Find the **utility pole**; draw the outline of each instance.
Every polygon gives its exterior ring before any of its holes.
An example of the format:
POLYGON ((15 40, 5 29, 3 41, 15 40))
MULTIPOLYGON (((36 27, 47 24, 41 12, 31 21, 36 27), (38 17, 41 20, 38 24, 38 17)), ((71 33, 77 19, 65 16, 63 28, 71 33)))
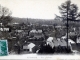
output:
POLYGON ((67 2, 67 49, 68 47, 68 25, 69 27, 68 22, 68 12, 69 6, 67 2))

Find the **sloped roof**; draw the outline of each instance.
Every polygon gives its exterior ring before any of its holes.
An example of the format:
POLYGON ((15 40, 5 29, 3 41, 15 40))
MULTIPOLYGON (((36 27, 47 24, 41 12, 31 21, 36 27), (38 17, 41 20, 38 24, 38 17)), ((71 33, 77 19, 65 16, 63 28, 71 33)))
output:
POLYGON ((68 42, 71 43, 75 43, 73 40, 69 39, 68 38, 68 42))
POLYGON ((36 30, 34 29, 29 32, 36 32, 36 30))
POLYGON ((29 32, 34 33, 42 33, 42 30, 38 30, 38 31, 35 29, 34 29, 29 32))
POLYGON ((27 47, 30 48, 32 48, 36 45, 34 43, 30 43, 27 47))
POLYGON ((42 33, 42 30, 38 30, 38 33, 42 33))
POLYGON ((54 37, 49 37, 47 40, 47 46, 48 44, 53 48, 54 47, 54 43, 52 42, 53 38, 54 37))
POLYGON ((50 37, 46 40, 52 42, 53 38, 54 37, 50 37))

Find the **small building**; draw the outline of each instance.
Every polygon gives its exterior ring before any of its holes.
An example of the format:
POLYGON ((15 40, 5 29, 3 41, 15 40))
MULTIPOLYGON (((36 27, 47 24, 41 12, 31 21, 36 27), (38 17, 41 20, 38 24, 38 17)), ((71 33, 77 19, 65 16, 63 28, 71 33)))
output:
POLYGON ((36 53, 36 52, 38 48, 34 43, 30 43, 28 44, 23 46, 23 49, 26 50, 31 53, 36 53))
POLYGON ((38 30, 34 29, 29 32, 31 33, 42 33, 42 30, 38 30))
POLYGON ((16 32, 23 32, 23 30, 16 30, 16 32))
POLYGON ((49 37, 46 42, 47 46, 48 44, 53 48, 54 47, 53 38, 54 37, 49 37))
POLYGON ((73 40, 69 39, 68 38, 68 42, 72 44, 76 44, 75 43, 73 40))
POLYGON ((64 40, 68 37, 66 36, 62 36, 61 39, 64 40))
POLYGON ((69 34, 69 38, 73 40, 74 42, 78 42, 76 41, 77 37, 77 34, 74 32, 70 32, 69 34))
POLYGON ((80 37, 77 38, 77 43, 80 43, 80 37))
POLYGON ((30 31, 29 35, 34 37, 38 39, 45 36, 43 34, 42 31, 43 30, 36 30, 34 29, 30 31))
POLYGON ((68 43, 71 48, 72 52, 74 50, 76 50, 77 46, 76 48, 76 44, 72 39, 68 39, 68 43))

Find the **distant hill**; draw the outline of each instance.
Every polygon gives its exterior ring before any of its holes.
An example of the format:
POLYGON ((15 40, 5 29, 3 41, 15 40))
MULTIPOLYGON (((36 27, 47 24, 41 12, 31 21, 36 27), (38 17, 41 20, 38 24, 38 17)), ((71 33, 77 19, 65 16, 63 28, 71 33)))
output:
POLYGON ((50 19, 39 19, 27 18, 23 18, 13 17, 12 21, 10 22, 12 23, 16 23, 14 22, 19 23, 24 23, 22 22, 27 23, 28 22, 32 23, 36 23, 47 24, 51 24, 58 23, 56 24, 60 23, 61 25, 62 22, 58 20, 50 19))
POLYGON ((12 19, 11 23, 13 23, 17 22, 18 23, 27 22, 27 20, 28 19, 24 18, 12 17, 12 19))

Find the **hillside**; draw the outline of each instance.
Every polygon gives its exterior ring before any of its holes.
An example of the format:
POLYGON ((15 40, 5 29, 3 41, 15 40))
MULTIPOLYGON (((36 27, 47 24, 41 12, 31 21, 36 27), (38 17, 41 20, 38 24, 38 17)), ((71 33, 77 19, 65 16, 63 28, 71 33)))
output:
POLYGON ((23 18, 13 17, 12 21, 10 22, 12 23, 16 22, 19 23, 23 23, 21 22, 27 23, 25 22, 35 23, 48 24, 55 24, 53 23, 61 24, 62 22, 58 20, 50 19, 51 20, 47 19, 39 19, 27 18, 23 18))

